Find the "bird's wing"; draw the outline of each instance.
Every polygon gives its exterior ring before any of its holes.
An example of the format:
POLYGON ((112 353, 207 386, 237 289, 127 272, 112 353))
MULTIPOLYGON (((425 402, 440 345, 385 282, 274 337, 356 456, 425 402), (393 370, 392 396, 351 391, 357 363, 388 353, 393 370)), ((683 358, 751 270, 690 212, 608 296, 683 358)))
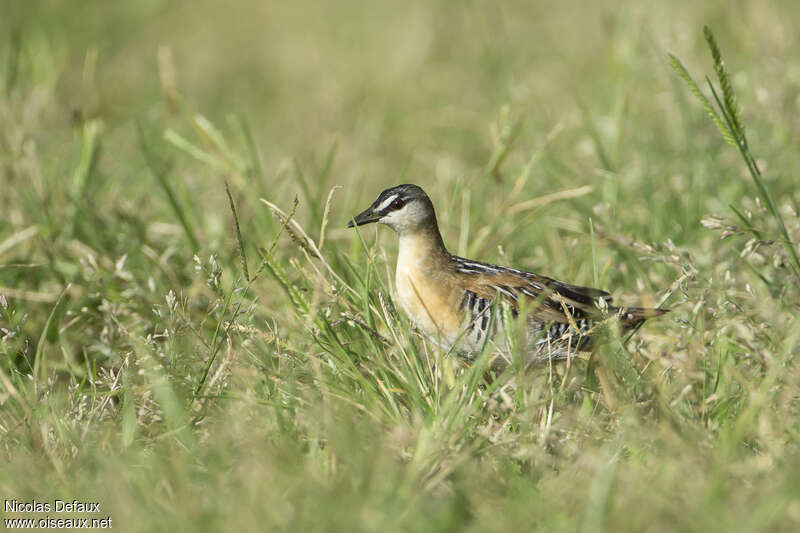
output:
POLYGON ((614 306, 611 295, 603 290, 570 284, 532 273, 458 258, 457 267, 465 289, 462 305, 471 312, 471 324, 477 324, 482 331, 487 327, 488 314, 496 298, 500 298, 509 305, 516 316, 523 308, 532 331, 541 333, 541 342, 566 344, 577 350, 589 349, 593 342, 593 333, 597 324, 603 322, 603 314, 597 304, 605 306, 609 315, 618 316, 622 330, 627 331, 649 318, 667 313, 668 309, 614 306))
POLYGON ((610 297, 601 291, 595 292, 591 289, 579 290, 584 288, 559 283, 548 278, 523 276, 514 274, 501 273, 475 278, 469 286, 470 290, 480 297, 492 301, 498 295, 510 304, 512 309, 519 310, 522 306, 527 310, 529 318, 533 318, 542 322, 552 322, 567 323, 573 320, 598 317, 600 313, 596 306, 597 299, 601 298, 610 304, 610 297))
POLYGON ((525 301, 531 315, 542 322, 558 322, 562 323, 583 318, 594 318, 600 315, 597 305, 598 300, 602 300, 610 309, 613 303, 611 294, 599 289, 574 285, 536 274, 499 266, 456 258, 457 271, 462 274, 467 290, 490 302, 499 294, 505 300, 516 310, 525 301))

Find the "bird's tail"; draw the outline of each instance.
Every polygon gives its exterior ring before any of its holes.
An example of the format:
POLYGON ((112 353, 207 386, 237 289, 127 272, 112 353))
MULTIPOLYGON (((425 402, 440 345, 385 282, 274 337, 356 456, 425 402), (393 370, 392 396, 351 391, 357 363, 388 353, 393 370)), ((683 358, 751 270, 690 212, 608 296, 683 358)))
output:
POLYGON ((620 319, 620 322, 623 328, 632 328, 638 326, 647 319, 663 315, 670 311, 669 309, 659 308, 627 307, 622 307, 617 309, 617 312, 620 319))

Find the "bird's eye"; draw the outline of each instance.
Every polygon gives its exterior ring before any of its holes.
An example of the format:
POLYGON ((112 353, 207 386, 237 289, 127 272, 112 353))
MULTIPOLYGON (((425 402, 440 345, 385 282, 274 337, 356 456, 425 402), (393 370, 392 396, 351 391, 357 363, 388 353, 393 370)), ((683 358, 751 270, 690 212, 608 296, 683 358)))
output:
POLYGON ((401 208, 405 205, 405 201, 399 198, 397 198, 392 202, 391 206, 393 210, 396 210, 401 208))

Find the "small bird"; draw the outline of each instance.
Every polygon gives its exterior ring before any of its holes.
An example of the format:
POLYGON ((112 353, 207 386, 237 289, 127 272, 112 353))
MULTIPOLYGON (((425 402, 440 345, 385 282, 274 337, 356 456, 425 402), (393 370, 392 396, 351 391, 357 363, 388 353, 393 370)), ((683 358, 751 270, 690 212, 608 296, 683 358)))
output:
POLYGON ((510 360, 507 323, 523 313, 524 327, 522 353, 526 354, 526 361, 569 358, 580 351, 590 351, 599 325, 614 316, 618 317, 620 330, 624 332, 635 328, 647 319, 667 313, 667 309, 613 306, 611 294, 601 290, 564 283, 538 274, 466 259, 449 253, 440 234, 432 201, 421 187, 411 184, 402 184, 383 191, 367 209, 357 215, 347 224, 348 229, 374 222, 388 225, 399 235, 399 244, 395 282, 399 303, 416 327, 427 337, 446 350, 452 350, 466 359, 472 359, 482 352, 487 341, 497 348, 493 367, 504 367, 510 360))

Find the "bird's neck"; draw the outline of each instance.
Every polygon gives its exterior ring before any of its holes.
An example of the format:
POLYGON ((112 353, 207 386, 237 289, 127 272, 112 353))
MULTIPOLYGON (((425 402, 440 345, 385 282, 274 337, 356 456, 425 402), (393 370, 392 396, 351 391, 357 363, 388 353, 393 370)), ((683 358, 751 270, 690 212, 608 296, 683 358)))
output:
POLYGON ((440 263, 446 260, 449 255, 436 224, 432 224, 417 228, 412 231, 405 231, 399 235, 398 266, 399 270, 413 271, 422 268, 433 268, 440 263))

